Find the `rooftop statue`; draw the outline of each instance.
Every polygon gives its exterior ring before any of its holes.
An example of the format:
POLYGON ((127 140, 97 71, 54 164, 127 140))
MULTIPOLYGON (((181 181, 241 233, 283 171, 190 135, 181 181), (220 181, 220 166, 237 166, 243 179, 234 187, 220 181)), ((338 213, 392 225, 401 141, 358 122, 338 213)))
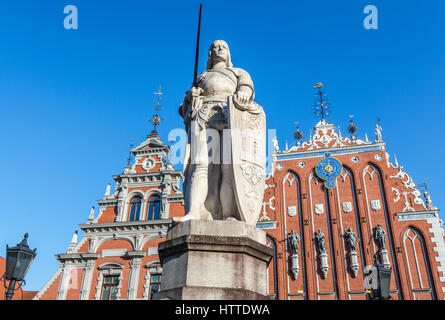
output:
POLYGON ((175 219, 176 222, 192 219, 223 220, 236 220, 245 221, 251 225, 255 225, 259 216, 264 192, 266 168, 266 128, 265 115, 262 107, 253 101, 255 96, 253 83, 249 74, 242 69, 233 67, 229 48, 225 41, 217 40, 210 45, 206 71, 199 75, 197 82, 187 93, 179 109, 179 113, 183 117, 188 137, 184 166, 184 175, 185 217, 175 219))

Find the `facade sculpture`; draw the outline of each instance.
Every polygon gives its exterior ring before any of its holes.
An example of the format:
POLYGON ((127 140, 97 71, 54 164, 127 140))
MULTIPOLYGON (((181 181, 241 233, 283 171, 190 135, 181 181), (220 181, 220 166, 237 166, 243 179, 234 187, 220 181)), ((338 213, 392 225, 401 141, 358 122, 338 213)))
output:
POLYGON ((316 238, 318 247, 320 254, 325 254, 326 252, 325 240, 325 236, 323 232, 319 229, 318 228, 318 233, 316 233, 315 238, 316 238))
POLYGON ((297 251, 299 247, 300 237, 299 235, 294 232, 294 230, 292 230, 288 237, 290 248, 290 249, 291 254, 298 254, 297 251))
POLYGON ((188 136, 188 140, 184 162, 184 173, 185 217, 175 219, 176 222, 192 219, 219 220, 240 220, 254 226, 260 213, 264 190, 266 167, 266 132, 265 115, 261 106, 253 101, 255 96, 253 84, 249 74, 244 70, 233 67, 228 46, 225 41, 217 40, 210 46, 206 70, 198 78, 197 84, 189 90, 178 112, 183 117, 188 136))
POLYGON ((376 138, 375 142, 381 142, 382 140, 382 127, 377 124, 376 125, 375 132, 376 138))
POLYGON ((345 237, 346 237, 350 252, 355 252, 356 250, 356 238, 357 240, 359 239, 355 232, 353 232, 352 228, 348 228, 345 232, 345 237))
POLYGON ((386 234, 385 230, 381 227, 381 224, 379 224, 376 229, 375 232, 375 238, 381 250, 386 249, 386 234))

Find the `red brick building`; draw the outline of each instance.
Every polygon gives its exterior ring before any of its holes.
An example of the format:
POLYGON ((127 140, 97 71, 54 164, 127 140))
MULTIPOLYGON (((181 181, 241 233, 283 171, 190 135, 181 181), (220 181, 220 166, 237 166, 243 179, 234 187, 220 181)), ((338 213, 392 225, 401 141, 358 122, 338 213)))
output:
POLYGON ((332 299, 352 300, 368 298, 364 282, 365 267, 373 265, 375 253, 380 263, 392 266, 390 293, 393 299, 445 299, 445 252, 442 222, 426 190, 424 200, 410 177, 397 162, 391 163, 381 136, 381 128, 376 127, 376 142, 363 141, 354 137, 344 138, 334 125, 322 120, 315 126, 313 135, 308 142, 300 143, 288 150, 275 152, 272 172, 266 181, 267 185, 264 200, 263 212, 257 225, 267 231, 270 246, 276 251, 276 258, 269 270, 269 291, 279 299, 300 299, 332 299), (341 163, 342 170, 333 189, 326 188, 314 169, 327 152, 341 163), (287 235, 293 231, 300 236, 300 240, 296 254, 297 258, 292 261, 291 252, 287 235), (315 236, 321 232, 325 235, 325 246, 327 258, 323 267, 315 236), (386 231, 385 242, 386 248, 383 253, 377 243, 376 230, 379 224, 386 231), (357 236, 355 253, 351 254, 347 241, 346 230, 354 232, 357 236))
POLYGON ((150 299, 152 292, 158 291, 161 278, 161 268, 157 253, 158 243, 164 240, 172 217, 184 214, 183 203, 183 195, 180 189, 181 172, 174 170, 171 164, 166 161, 169 147, 161 141, 156 131, 152 131, 145 141, 131 151, 135 157, 133 165, 124 167, 124 173, 112 177, 116 183, 115 191, 112 195, 108 185, 103 199, 97 201, 100 206, 97 218, 93 206, 87 223, 79 226, 84 231, 82 239, 78 242, 76 232, 66 253, 55 255, 61 266, 36 296, 37 300, 56 299, 69 300, 130 299, 150 299))
MULTIPOLYGON (((375 253, 381 263, 392 267, 391 284, 392 299, 445 299, 445 247, 442 222, 426 191, 424 200, 410 177, 397 162, 391 163, 379 130, 376 127, 376 141, 370 142, 351 137, 346 138, 331 124, 321 120, 315 127, 314 135, 308 141, 283 151, 274 143, 272 170, 267 179, 263 207, 257 226, 267 232, 269 244, 274 250, 274 258, 269 267, 269 289, 271 296, 281 300, 308 299, 368 299, 364 282, 365 268, 373 264, 375 253), (325 157, 326 152, 340 163, 342 169, 335 181, 335 187, 329 190, 314 170, 318 162, 325 157), (386 231, 383 251, 375 232, 379 224, 386 231), (354 232, 357 238, 354 251, 347 240, 346 231, 354 232), (294 250, 290 245, 288 235, 293 232, 300 240, 294 250), (325 235, 324 254, 321 253, 317 238, 321 232, 325 235)), ((104 198, 98 201, 100 208, 96 218, 93 208, 86 224, 79 225, 84 234, 78 243, 76 233, 66 253, 55 255, 60 262, 59 268, 34 299, 82 299, 86 300, 111 299, 151 299, 151 292, 156 292, 162 279, 162 270, 157 253, 158 242, 163 241, 173 216, 184 216, 183 197, 180 187, 182 173, 175 170, 167 160, 169 149, 154 130, 144 142, 132 150, 135 157, 134 163, 125 167, 123 173, 112 177, 117 183, 113 194, 107 186, 104 198)))

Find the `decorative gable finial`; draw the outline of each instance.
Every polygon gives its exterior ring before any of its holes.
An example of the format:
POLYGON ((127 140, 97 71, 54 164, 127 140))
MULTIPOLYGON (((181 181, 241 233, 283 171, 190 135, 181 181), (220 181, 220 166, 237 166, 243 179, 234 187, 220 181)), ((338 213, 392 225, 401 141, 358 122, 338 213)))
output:
POLYGON ((93 205, 92 208, 91 208, 88 220, 88 222, 86 223, 90 224, 94 222, 95 208, 93 205))
POLYGON ((357 126, 354 124, 353 119, 354 115, 349 115, 350 120, 349 120, 350 122, 347 128, 349 133, 351 134, 351 137, 352 141, 356 141, 356 136, 355 134, 358 130, 357 126))
POLYGON ((399 164, 395 153, 394 156, 394 160, 396 168, 399 168, 399 164))
POLYGON ((104 196, 104 198, 106 198, 110 197, 111 191, 111 184, 107 184, 106 190, 104 196))
POLYGON ((300 141, 303 137, 303 133, 300 131, 299 126, 299 121, 295 122, 294 123, 296 127, 296 131, 293 133, 293 137, 297 140, 296 144, 299 148, 301 145, 301 141, 300 141))
POLYGON ((74 252, 75 248, 77 244, 78 238, 78 232, 76 229, 73 235, 72 239, 67 251, 69 253, 74 252))

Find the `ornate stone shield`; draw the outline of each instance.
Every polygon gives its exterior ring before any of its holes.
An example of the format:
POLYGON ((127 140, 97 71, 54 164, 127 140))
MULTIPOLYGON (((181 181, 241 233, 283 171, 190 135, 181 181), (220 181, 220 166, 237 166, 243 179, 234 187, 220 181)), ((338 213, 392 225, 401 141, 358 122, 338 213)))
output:
POLYGON ((266 166, 266 122, 265 115, 261 107, 254 103, 253 108, 250 107, 245 111, 238 109, 231 100, 229 111, 229 119, 230 136, 232 151, 232 160, 234 179, 234 192, 237 205, 241 220, 251 225, 256 225, 261 209, 265 188, 266 166))
POLYGON ((352 203, 350 202, 343 202, 342 205, 343 211, 346 213, 348 213, 352 211, 352 203))
POLYGON ((314 209, 315 209, 315 213, 318 215, 320 215, 324 213, 324 205, 322 204, 315 204, 314 209))
POLYGON ((380 200, 371 200, 371 206, 372 210, 377 211, 381 209, 381 205, 380 200))

